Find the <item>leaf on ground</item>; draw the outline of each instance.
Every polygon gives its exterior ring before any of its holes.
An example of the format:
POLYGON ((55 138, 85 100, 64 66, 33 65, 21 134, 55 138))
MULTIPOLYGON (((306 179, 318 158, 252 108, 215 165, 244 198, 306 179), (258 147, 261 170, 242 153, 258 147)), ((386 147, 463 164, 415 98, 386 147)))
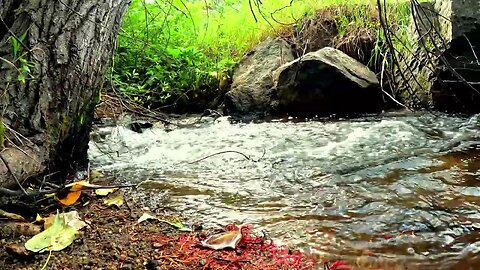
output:
MULTIPOLYGON (((175 222, 167 222, 170 225, 174 227, 180 231, 185 232, 190 232, 193 230, 185 226, 182 222, 178 221, 175 222)), ((165 222, 167 221, 163 221, 165 222)))
POLYGON ((37 213, 35 221, 38 222, 44 222, 45 221, 45 217, 44 219, 40 214, 37 213))
POLYGON ((64 186, 71 189, 66 193, 63 191, 56 194, 56 197, 62 204, 67 206, 72 205, 77 202, 81 195, 81 191, 90 188, 97 188, 102 187, 94 184, 92 184, 85 180, 81 180, 64 186))
MULTIPOLYGON (((66 224, 72 227, 76 230, 78 231, 87 226, 87 223, 81 219, 78 212, 76 211, 70 211, 70 212, 58 214, 61 215, 59 216, 64 218, 66 224)), ((56 217, 56 215, 51 215, 47 217, 44 218, 39 215, 37 215, 37 221, 43 221, 44 223, 44 228, 46 229, 50 227, 53 223, 56 217)))
POLYGON ((25 248, 33 252, 43 252, 49 250, 54 251, 58 251, 62 250, 71 244, 75 240, 77 232, 74 228, 66 224, 65 219, 60 215, 58 213, 55 217, 54 223, 49 228, 42 232, 36 235, 30 239, 25 243, 25 248))
POLYGON ((124 204, 124 199, 122 195, 121 194, 115 197, 109 198, 108 198, 104 200, 104 204, 108 205, 109 206, 114 205, 118 207, 119 207, 124 204))
POLYGON ((77 202, 81 195, 81 191, 70 191, 72 192, 68 192, 64 197, 61 197, 58 193, 56 196, 57 200, 64 205, 69 206, 74 204, 77 202))
POLYGON ((103 196, 107 196, 109 194, 114 192, 118 190, 118 188, 99 188, 101 189, 96 189, 95 191, 96 195, 103 196))
POLYGON ((158 218, 152 215, 147 213, 143 213, 141 217, 137 220, 137 224, 139 224, 145 221, 150 220, 159 220, 158 218))
POLYGON ((27 250, 23 244, 11 243, 4 246, 6 252, 11 255, 17 257, 28 257, 33 255, 34 253, 31 252, 27 250))
POLYGON ((45 229, 46 229, 52 225, 55 217, 55 215, 51 215, 47 217, 42 217, 38 212, 35 220, 39 223, 43 223, 44 230, 45 229))
POLYGON ((181 222, 180 221, 172 222, 166 220, 160 219, 155 216, 148 213, 143 213, 141 217, 137 220, 137 224, 139 224, 145 221, 150 220, 157 220, 157 221, 165 223, 183 232, 190 232, 193 231, 189 228, 188 228, 181 222))
POLYGON ((219 250, 227 248, 231 248, 235 249, 236 245, 239 243, 242 238, 242 235, 239 229, 234 231, 229 231, 213 235, 209 237, 203 241, 200 242, 201 245, 208 248, 216 250, 219 250))
POLYGON ((64 213, 63 216, 65 220, 65 223, 73 228, 78 231, 87 226, 87 223, 83 221, 80 217, 78 212, 76 211, 69 211, 71 212, 64 213))
POLYGON ((23 221, 27 221, 23 217, 19 215, 14 213, 10 213, 5 211, 1 209, 0 210, 0 216, 3 217, 13 220, 23 221))

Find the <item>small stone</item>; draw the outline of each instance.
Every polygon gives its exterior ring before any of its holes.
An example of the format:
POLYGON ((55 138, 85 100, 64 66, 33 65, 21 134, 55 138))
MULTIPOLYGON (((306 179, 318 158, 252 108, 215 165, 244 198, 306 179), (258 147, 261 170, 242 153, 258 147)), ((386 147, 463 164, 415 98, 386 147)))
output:
POLYGON ((129 270, 133 269, 133 268, 132 264, 125 264, 119 269, 125 270, 129 270))
POLYGON ((119 260, 120 261, 126 261, 127 257, 128 256, 124 253, 122 253, 121 255, 120 253, 119 260))

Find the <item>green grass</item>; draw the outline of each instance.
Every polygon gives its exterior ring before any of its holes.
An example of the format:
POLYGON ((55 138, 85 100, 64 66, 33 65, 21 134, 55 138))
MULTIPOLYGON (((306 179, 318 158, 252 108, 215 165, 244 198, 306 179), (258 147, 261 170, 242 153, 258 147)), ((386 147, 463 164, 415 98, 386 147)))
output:
MULTIPOLYGON (((132 95, 133 99, 147 106, 169 105, 179 101, 189 102, 199 98, 210 98, 218 92, 218 78, 211 74, 230 74, 233 66, 248 49, 270 36, 274 36, 288 28, 303 17, 314 17, 316 10, 339 6, 335 16, 340 35, 347 35, 360 27, 378 29, 378 25, 375 21, 375 0, 297 0, 289 7, 290 0, 263 0, 263 5, 259 8, 253 5, 253 15, 248 0, 205 1, 201 0, 191 1, 134 0, 124 19, 124 23, 120 35, 113 79, 123 92, 132 95), (354 6, 359 4, 364 4, 364 10, 354 6)), ((390 16, 400 25, 405 25, 409 13, 407 4, 396 4, 389 8, 390 16)))
POLYGON ((0 118, 0 150, 4 148, 5 146, 5 126, 4 126, 2 118, 0 118))

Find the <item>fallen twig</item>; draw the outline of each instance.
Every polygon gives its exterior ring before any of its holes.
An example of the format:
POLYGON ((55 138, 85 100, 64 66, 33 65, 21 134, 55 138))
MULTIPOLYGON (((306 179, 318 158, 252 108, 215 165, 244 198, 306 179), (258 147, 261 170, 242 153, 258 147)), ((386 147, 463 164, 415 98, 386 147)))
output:
POLYGON ((18 196, 22 195, 33 196, 47 194, 54 193, 57 191, 53 190, 43 190, 35 191, 27 193, 23 193, 25 192, 21 190, 15 190, 4 188, 0 188, 0 193, 1 195, 12 196, 18 196))
POLYGON ((7 169, 10 173, 21 190, 25 195, 29 195, 27 191, 24 189, 19 180, 8 163, 4 158, 1 152, 0 153, 0 158, 5 165, 7 169))
POLYGON ((105 189, 122 188, 136 187, 139 185, 137 184, 130 184, 126 185, 111 185, 105 186, 99 185, 94 187, 82 186, 83 187, 78 189, 74 188, 70 189, 70 191, 81 191, 90 190, 105 189))
POLYGON ((228 150, 222 151, 215 153, 209 155, 199 159, 191 162, 187 162, 187 164, 194 164, 209 158, 218 155, 228 153, 234 153, 238 154, 242 156, 246 159, 251 161, 256 162, 260 161, 264 156, 266 152, 265 148, 263 154, 258 160, 253 160, 252 158, 241 152, 233 150, 228 150))

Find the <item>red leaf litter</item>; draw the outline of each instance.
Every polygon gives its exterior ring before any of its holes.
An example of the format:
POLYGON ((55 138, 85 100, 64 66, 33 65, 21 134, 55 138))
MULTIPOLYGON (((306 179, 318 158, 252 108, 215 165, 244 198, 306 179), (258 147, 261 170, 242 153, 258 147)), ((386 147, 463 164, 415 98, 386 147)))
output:
MULTIPOLYGON (((159 263, 160 269, 186 269, 243 270, 302 270, 319 269, 319 263, 298 250, 291 251, 286 245, 277 245, 271 240, 266 240, 264 236, 253 235, 251 232, 253 228, 252 224, 239 227, 231 224, 224 227, 226 231, 241 230, 242 238, 234 249, 215 250, 203 247, 199 243, 207 237, 198 233, 182 234, 178 236, 167 237, 163 236, 156 236, 151 239, 160 247, 159 251, 160 255, 155 256, 159 263)), ((331 270, 352 270, 344 261, 337 261, 330 265, 325 263, 322 269, 331 270)))

